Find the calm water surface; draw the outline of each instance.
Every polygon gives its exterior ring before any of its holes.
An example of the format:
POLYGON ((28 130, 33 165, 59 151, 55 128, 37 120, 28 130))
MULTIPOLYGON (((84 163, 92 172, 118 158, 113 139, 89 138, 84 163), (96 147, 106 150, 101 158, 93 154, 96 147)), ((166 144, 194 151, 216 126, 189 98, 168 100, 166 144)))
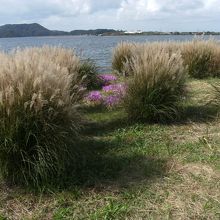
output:
MULTIPOLYGON (((168 36, 108 36, 104 37, 100 36, 69 36, 47 37, 36 37, 14 38, 0 38, 0 50, 9 51, 19 47, 21 48, 26 47, 39 46, 48 45, 57 46, 61 46, 69 48, 74 48, 78 55, 84 58, 90 58, 94 60, 100 68, 100 71, 111 71, 111 64, 112 50, 118 43, 122 41, 137 42, 142 42, 165 41, 169 40, 182 41, 191 40, 194 36, 173 36, 166 35, 168 36)), ((220 40, 220 36, 214 36, 213 38, 220 40)), ((207 35, 205 38, 209 38, 207 35)))

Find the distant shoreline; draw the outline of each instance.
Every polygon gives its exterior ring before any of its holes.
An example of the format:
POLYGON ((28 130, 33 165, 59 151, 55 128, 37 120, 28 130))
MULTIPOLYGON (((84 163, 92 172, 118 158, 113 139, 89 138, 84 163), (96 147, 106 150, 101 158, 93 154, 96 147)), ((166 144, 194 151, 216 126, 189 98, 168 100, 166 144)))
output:
POLYGON ((54 30, 50 30, 37 23, 33 23, 31 24, 9 24, 1 26, 0 27, 0 38, 6 38, 29 37, 45 37, 68 36, 159 36, 166 35, 170 36, 177 35, 182 36, 191 35, 202 36, 206 35, 211 36, 220 35, 220 32, 209 31, 201 32, 181 32, 177 31, 173 32, 153 31, 139 31, 141 30, 135 31, 116 30, 112 29, 98 29, 82 30, 64 31, 54 30))
POLYGON ((73 37, 112 37, 129 36, 198 36, 196 37, 203 36, 219 36, 220 34, 206 34, 202 35, 190 34, 120 34, 118 35, 54 35, 36 36, 18 36, 4 37, 0 37, 0 39, 4 39, 21 38, 47 38, 64 37, 70 38, 73 37))

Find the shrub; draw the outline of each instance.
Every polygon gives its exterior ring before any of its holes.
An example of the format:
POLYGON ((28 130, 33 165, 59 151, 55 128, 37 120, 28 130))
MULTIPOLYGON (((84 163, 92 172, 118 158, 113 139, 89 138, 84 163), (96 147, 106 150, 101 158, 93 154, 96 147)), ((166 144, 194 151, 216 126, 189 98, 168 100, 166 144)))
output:
POLYGON ((101 80, 98 76, 98 68, 94 62, 93 60, 88 59, 83 61, 82 61, 80 65, 79 72, 79 77, 84 80, 82 80, 82 85, 86 87, 89 90, 96 89, 100 89, 102 84, 101 80))
POLYGON ((153 47, 156 50, 161 50, 161 48, 170 54, 177 52, 180 50, 180 44, 179 44, 175 42, 170 41, 166 42, 157 42, 137 43, 127 43, 123 42, 117 45, 113 52, 113 58, 112 65, 113 69, 117 71, 120 74, 124 74, 122 75, 127 76, 132 73, 132 58, 135 56, 139 56, 143 51, 146 53, 151 53, 151 49, 149 49, 153 47))
POLYGON ((113 69, 120 73, 120 74, 127 75, 132 72, 131 68, 132 64, 131 59, 132 61, 133 56, 139 56, 143 51, 146 53, 152 53, 149 49, 153 47, 155 51, 156 50, 161 50, 161 47, 165 51, 171 55, 173 53, 177 53, 180 49, 184 61, 184 65, 189 68, 188 69, 190 77, 198 78, 213 77, 220 76, 220 46, 219 42, 213 40, 209 40, 205 41, 205 40, 196 39, 188 42, 181 43, 173 42, 164 42, 142 43, 137 43, 133 44, 129 43, 121 43, 114 49, 112 65, 113 69))
POLYGON ((187 73, 186 69, 183 65, 183 60, 182 60, 180 52, 171 54, 167 52, 162 48, 159 50, 154 47, 149 45, 148 50, 145 50, 139 55, 132 58, 132 67, 130 75, 133 76, 128 79, 126 93, 124 102, 125 108, 128 113, 129 117, 139 120, 154 121, 163 121, 168 119, 172 119, 177 116, 178 112, 178 103, 182 96, 184 91, 184 84, 187 73))
POLYGON ((27 49, 16 51, 9 56, 5 55, 1 57, 0 62, 0 171, 5 179, 9 180, 10 182, 38 186, 43 183, 52 182, 64 174, 69 164, 74 162, 74 156, 77 152, 75 141, 78 137, 78 132, 81 123, 81 119, 78 113, 74 108, 75 102, 78 98, 71 91, 73 81, 74 69, 74 56, 69 67, 64 57, 68 57, 70 59, 69 55, 65 56, 65 50, 56 49, 43 47, 42 49, 37 48, 27 49))
MULTIPOLYGON (((36 56, 42 56, 46 58, 52 62, 57 64, 58 65, 67 69, 70 75, 72 75, 72 87, 73 93, 77 93, 81 86, 85 87, 89 89, 96 89, 101 88, 101 84, 100 80, 97 75, 98 75, 98 68, 94 62, 95 61, 89 60, 91 59, 83 60, 81 61, 75 54, 73 50, 60 47, 56 47, 44 46, 46 47, 38 48, 32 48, 26 51, 26 53, 33 54, 31 55, 36 54, 36 56), (75 86, 78 85, 78 87, 75 86)), ((22 53, 24 52, 23 50, 22 53)))
POLYGON ((71 92, 75 101, 79 101, 82 97, 84 94, 84 90, 82 90, 82 86, 84 78, 80 72, 80 68, 81 64, 79 57, 77 57, 72 49, 68 49, 60 47, 55 47, 46 46, 42 47, 34 47, 23 50, 17 50, 16 52, 16 56, 18 57, 22 56, 27 57, 31 57, 34 61, 36 58, 36 61, 40 57, 45 59, 49 62, 51 62, 62 68, 65 68, 71 76, 72 83, 71 84, 71 92))
POLYGON ((129 66, 131 58, 134 55, 137 44, 130 43, 126 42, 121 42, 123 43, 118 44, 114 50, 113 51, 112 66, 113 70, 115 70, 120 74, 127 75, 128 73, 127 69, 129 69, 129 66))
POLYGON ((217 42, 210 40, 206 41, 202 40, 195 40, 193 41, 184 43, 182 47, 182 53, 184 61, 184 64, 188 66, 189 74, 191 77, 198 78, 204 78, 208 77, 219 76, 220 74, 220 46, 217 42))

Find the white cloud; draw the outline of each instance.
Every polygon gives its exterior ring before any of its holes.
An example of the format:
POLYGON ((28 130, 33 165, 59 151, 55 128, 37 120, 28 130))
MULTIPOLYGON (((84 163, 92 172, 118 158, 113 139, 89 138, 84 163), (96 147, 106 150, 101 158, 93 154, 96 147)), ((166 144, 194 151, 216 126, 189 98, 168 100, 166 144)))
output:
MULTIPOLYGON (((182 15, 189 13, 194 13, 199 10, 203 8, 205 6, 204 2, 208 2, 204 0, 137 0, 124 0, 121 4, 121 8, 119 10, 119 16, 124 17, 124 16, 133 17, 136 19, 140 19, 140 20, 153 17, 173 16, 177 14, 182 15)), ((214 0, 209 0, 212 1, 214 0)))
POLYGON ((41 18, 57 14, 57 15, 68 16, 80 14, 85 13, 89 13, 90 9, 90 1, 88 0, 21 0, 23 1, 15 0, 0 0, 0 13, 6 15, 6 16, 10 14, 10 15, 26 17, 27 16, 31 17, 35 17, 36 15, 41 16, 41 18))
POLYGON ((100 27, 125 29, 129 29, 133 28, 149 30, 147 29, 157 30, 166 28, 166 30, 196 30, 204 28, 211 30, 220 30, 220 28, 218 24, 220 20, 220 0, 0 0, 0 24, 9 23, 34 22, 42 23, 44 25, 49 28, 56 29, 64 29, 69 30, 79 28, 96 28, 100 27))
POLYGON ((145 29, 151 28, 153 30, 192 30, 204 30, 203 27, 207 30, 219 30, 218 23, 220 20, 220 0, 122 0, 121 6, 118 10, 118 18, 124 21, 133 19, 133 24, 140 24, 140 27, 143 27, 145 22, 145 29), (163 28, 166 27, 166 29, 163 28))

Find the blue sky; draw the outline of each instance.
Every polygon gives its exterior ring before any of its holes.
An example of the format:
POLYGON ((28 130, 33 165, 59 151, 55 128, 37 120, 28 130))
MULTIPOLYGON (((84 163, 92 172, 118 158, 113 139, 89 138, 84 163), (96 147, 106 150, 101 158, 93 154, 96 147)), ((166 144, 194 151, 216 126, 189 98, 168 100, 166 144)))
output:
POLYGON ((31 23, 36 22, 41 24, 50 29, 67 30, 67 31, 77 29, 110 28, 128 30, 147 30, 170 31, 204 31, 208 30, 215 31, 220 31, 220 0, 0 0, 0 25, 8 23, 31 23))

